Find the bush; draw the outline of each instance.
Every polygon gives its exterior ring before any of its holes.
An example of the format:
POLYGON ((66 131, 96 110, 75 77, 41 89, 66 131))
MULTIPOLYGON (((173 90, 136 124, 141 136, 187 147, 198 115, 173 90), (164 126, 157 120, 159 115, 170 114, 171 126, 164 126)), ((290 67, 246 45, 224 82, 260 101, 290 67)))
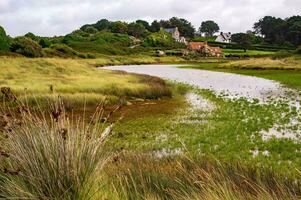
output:
POLYGON ((301 54, 301 44, 295 51, 296 54, 301 54))
POLYGON ((87 33, 92 34, 94 34, 98 32, 98 30, 92 26, 87 26, 84 31, 87 33))
POLYGON ((47 48, 51 46, 51 44, 50 40, 46 38, 42 38, 39 42, 39 45, 43 48, 47 48))
POLYGON ((144 41, 143 44, 144 47, 159 47, 174 48, 183 47, 183 44, 178 43, 172 38, 171 34, 168 33, 163 30, 158 31, 160 32, 150 34, 144 41))
POLYGON ((9 38, 7 36, 5 31, 3 27, 0 26, 0 51, 8 51, 9 49, 9 38))
POLYGON ((64 44, 55 44, 50 47, 50 48, 60 53, 70 57, 78 56, 79 53, 78 52, 74 50, 70 47, 64 44))
POLYGON ((27 57, 33 57, 31 58, 37 57, 41 57, 42 55, 42 49, 40 45, 38 43, 27 37, 18 37, 13 40, 10 50, 11 49, 12 52, 14 52, 18 53, 27 57))

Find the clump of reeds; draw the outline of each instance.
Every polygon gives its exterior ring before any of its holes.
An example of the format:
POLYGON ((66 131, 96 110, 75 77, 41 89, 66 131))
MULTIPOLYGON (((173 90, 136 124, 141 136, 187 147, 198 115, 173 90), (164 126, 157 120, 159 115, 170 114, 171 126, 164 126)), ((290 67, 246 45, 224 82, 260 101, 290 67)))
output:
POLYGON ((271 170, 252 166, 246 166, 237 162, 223 163, 208 158, 200 157, 181 156, 177 157, 168 157, 160 159, 147 155, 140 155, 126 154, 119 157, 119 161, 114 162, 106 167, 105 171, 110 178, 109 182, 115 190, 115 194, 118 199, 133 199, 137 200, 141 199, 162 199, 166 200, 173 199, 184 199, 207 200, 218 199, 223 200, 227 199, 231 200, 256 199, 299 199, 301 196, 301 174, 291 178, 280 175, 271 170))
POLYGON ((143 83, 147 84, 149 88, 145 90, 144 89, 144 94, 142 95, 144 98, 153 99, 157 99, 163 97, 170 97, 172 96, 172 92, 170 88, 169 88, 164 80, 160 78, 146 75, 136 75, 140 77, 140 82, 143 83))
POLYGON ((108 116, 104 114, 104 103, 99 104, 90 122, 85 122, 85 117, 79 119, 65 113, 64 106, 60 103, 49 106, 49 110, 32 113, 28 106, 20 105, 17 110, 4 109, 0 116, 1 125, 0 134, 2 137, 0 140, 1 145, 0 166, 0 198, 9 199, 89 199, 97 195, 101 169, 104 165, 109 155, 103 151, 103 145, 112 128, 112 125, 108 125, 107 120, 113 112, 110 112, 108 116))

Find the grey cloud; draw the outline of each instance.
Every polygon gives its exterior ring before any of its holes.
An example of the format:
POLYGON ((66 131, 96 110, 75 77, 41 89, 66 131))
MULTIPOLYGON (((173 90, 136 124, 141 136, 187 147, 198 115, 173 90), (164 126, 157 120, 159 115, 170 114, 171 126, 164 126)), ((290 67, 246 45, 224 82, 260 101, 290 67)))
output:
POLYGON ((62 35, 68 33, 86 23, 92 23, 102 18, 106 18, 112 20, 119 20, 130 21, 138 19, 144 19, 150 21, 157 19, 167 19, 173 16, 182 17, 192 22, 197 29, 202 21, 210 19, 217 21, 223 31, 230 31, 235 32, 248 30, 252 28, 254 22, 266 15, 273 15, 281 17, 287 17, 293 15, 297 15, 301 9, 301 0, 259 0, 217 0, 213 1, 207 0, 131 0, 37 0, 0 0, 0 25, 4 26, 8 33, 12 35, 22 35, 30 31, 40 35, 62 35))

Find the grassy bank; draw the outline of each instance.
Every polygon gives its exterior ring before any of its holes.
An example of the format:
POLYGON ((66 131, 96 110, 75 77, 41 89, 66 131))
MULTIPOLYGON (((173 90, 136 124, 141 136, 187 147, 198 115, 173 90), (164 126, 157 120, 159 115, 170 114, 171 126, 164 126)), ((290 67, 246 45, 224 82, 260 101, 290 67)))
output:
POLYGON ((252 57, 257 56, 270 56, 275 54, 277 52, 273 51, 267 51, 251 50, 247 50, 246 52, 242 49, 222 49, 222 51, 226 56, 231 55, 248 56, 252 57))
MULTIPOLYGON (((113 102, 120 98, 139 98, 154 99, 171 95, 170 91, 162 80, 146 76, 136 75, 117 72, 113 72, 97 69, 98 66, 111 65, 136 64, 171 62, 178 62, 182 60, 174 57, 167 57, 161 58, 141 56, 125 57, 119 56, 113 57, 106 56, 96 59, 71 59, 49 58, 39 58, 33 59, 18 57, 19 58, 5 57, 0 57, 0 87, 10 87, 15 94, 21 99, 27 99, 30 104, 46 98, 50 100, 59 95, 72 107, 82 106, 84 101, 90 105, 94 105, 106 96, 113 102)), ((5 94, 0 94, 2 98, 5 94)))
POLYGON ((197 97, 203 102, 208 102, 207 107, 190 110, 187 106, 175 108, 172 114, 159 115, 155 117, 147 116, 130 120, 123 120, 114 128, 114 135, 108 143, 111 150, 120 150, 135 151, 149 153, 159 156, 174 155, 180 154, 187 150, 192 154, 199 155, 205 155, 216 159, 230 162, 235 160, 239 160, 246 165, 253 164, 259 167, 267 167, 277 172, 285 172, 291 175, 298 173, 297 169, 301 166, 300 153, 294 150, 301 148, 301 144, 293 140, 282 138, 278 139, 273 137, 267 140, 263 139, 264 133, 277 124, 279 131, 290 131, 294 134, 300 125, 295 125, 290 125, 290 118, 296 118, 298 124, 300 124, 300 120, 294 109, 289 109, 289 105, 285 102, 272 102, 269 104, 261 104, 255 101, 250 103, 247 99, 228 100, 217 96, 206 90, 193 90, 201 96, 197 97))
MULTIPOLYGON (((71 118, 58 103, 52 109, 37 115, 22 109, 18 115, 10 115, 1 112, 1 116, 7 116, 0 119, 7 123, 0 125, 1 135, 10 135, 1 140, 0 169, 0 198, 9 199, 83 199, 111 199, 115 200, 132 199, 162 200, 173 199, 177 200, 184 199, 227 199, 231 200, 254 199, 297 199, 301 196, 300 185, 300 172, 291 174, 286 171, 277 171, 266 165, 259 165, 256 158, 246 165, 243 160, 236 156, 233 160, 225 159, 214 160, 209 153, 206 157, 202 152, 196 154, 190 151, 191 147, 184 149, 181 155, 170 153, 164 153, 158 154, 153 151, 146 152, 123 149, 113 154, 107 151, 105 143, 111 133, 112 127, 107 125, 97 119, 104 117, 103 113, 104 105, 99 106, 96 113, 91 118, 93 123, 88 123, 79 118, 71 118), (53 111, 61 110, 60 115, 54 115, 53 111)), ((213 149, 224 154, 230 149, 224 149, 228 144, 221 144, 226 138, 231 142, 231 134, 227 133, 223 138, 222 134, 217 142, 225 147, 213 149)), ((209 133, 202 138, 198 138, 196 142, 211 142, 212 137, 209 133), (204 138, 210 137, 209 141, 204 138)), ((195 138, 201 132, 190 132, 182 143, 187 145, 189 135, 195 138)), ((243 136, 239 130, 235 134, 238 144, 243 136)), ((128 141, 123 137, 118 138, 124 145, 128 142, 135 143, 135 140, 128 141)), ((192 123, 182 123, 186 128, 192 123)), ((150 140, 147 134, 143 140, 150 140)), ((111 145, 109 138, 107 145, 111 145)), ((167 114, 171 120, 171 114, 167 114)), ((174 132, 175 135, 181 132, 174 132)), ((262 159, 260 155, 257 159, 262 159)))

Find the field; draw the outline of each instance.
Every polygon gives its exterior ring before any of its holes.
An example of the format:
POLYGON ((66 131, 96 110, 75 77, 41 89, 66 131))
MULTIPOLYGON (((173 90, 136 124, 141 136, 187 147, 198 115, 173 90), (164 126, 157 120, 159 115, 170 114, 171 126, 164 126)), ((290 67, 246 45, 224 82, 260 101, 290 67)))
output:
POLYGON ((224 49, 222 50, 223 52, 226 56, 231 55, 248 56, 266 56, 273 55, 277 52, 273 51, 266 51, 252 50, 248 50, 245 52, 244 50, 240 49, 224 49))
MULTIPOLYGON (((18 98, 27 103, 28 108, 17 109, 20 113, 10 115, 6 113, 6 107, 1 108, 0 129, 3 133, 0 151, 0 197, 17 198, 21 196, 26 198, 75 199, 146 199, 230 199, 298 199, 301 194, 300 154, 301 144, 292 140, 272 138, 268 140, 263 139, 262 130, 268 130, 276 124, 282 129, 296 130, 295 126, 287 126, 291 118, 301 121, 295 108, 291 110, 287 102, 273 102, 263 104, 242 98, 233 100, 217 95, 209 91, 148 76, 101 70, 95 68, 107 65, 155 63, 186 63, 182 58, 172 57, 118 56, 103 56, 95 59, 25 58, 4 57, 0 59, 0 87, 10 87, 18 98), (115 112, 105 111, 106 105, 102 104, 96 107, 105 97, 109 99, 110 109, 122 101, 123 107, 115 112), (28 112, 37 101, 48 108, 36 113, 28 112), (207 102, 206 106, 194 107, 189 101, 189 94, 198 101, 207 102), (83 117, 83 103, 99 110, 93 115, 90 111, 83 117), (76 110, 81 118, 73 117, 72 110, 76 110), (65 104, 66 114, 60 106, 61 100, 65 104)), ((278 60, 263 58, 244 60, 200 60, 194 65, 184 67, 247 74, 277 80, 291 87, 300 89, 299 59, 295 57, 278 60)), ((8 100, 2 96, 3 102, 8 100)))

